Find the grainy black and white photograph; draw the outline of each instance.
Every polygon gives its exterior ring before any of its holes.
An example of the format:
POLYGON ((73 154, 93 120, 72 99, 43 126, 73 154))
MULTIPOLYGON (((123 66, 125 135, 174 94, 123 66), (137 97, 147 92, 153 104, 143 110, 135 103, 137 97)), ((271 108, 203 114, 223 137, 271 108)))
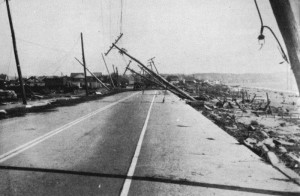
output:
POLYGON ((163 195, 178 196, 250 196, 267 195, 300 196, 300 0, 0 0, 0 195, 7 196, 159 196, 163 195))

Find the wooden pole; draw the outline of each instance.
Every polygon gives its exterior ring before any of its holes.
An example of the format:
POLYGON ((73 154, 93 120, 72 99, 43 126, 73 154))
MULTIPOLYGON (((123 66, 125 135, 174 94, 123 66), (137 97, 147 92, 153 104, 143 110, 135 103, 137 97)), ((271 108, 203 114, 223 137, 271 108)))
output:
POLYGON ((281 32, 283 38, 287 49, 289 58, 291 65, 291 70, 292 68, 297 83, 298 89, 299 93, 300 91, 300 26, 296 21, 296 17, 299 17, 299 13, 295 13, 292 8, 292 6, 294 6, 296 10, 300 10, 300 3, 296 0, 269 0, 274 14, 279 28, 281 32))
POLYGON ((103 54, 101 54, 102 56, 102 58, 104 62, 106 69, 110 78, 113 88, 115 88, 115 86, 109 71, 107 65, 103 54))
POLYGON ((115 68, 113 63, 112 66, 113 72, 115 75, 115 68))
POLYGON ((116 66, 115 70, 116 68, 116 79, 117 83, 116 85, 118 88, 119 84, 119 80, 118 69, 116 66))
POLYGON ((157 74, 150 69, 148 68, 138 60, 130 55, 126 52, 114 44, 112 45, 119 50, 122 54, 124 54, 131 59, 140 65, 149 73, 155 78, 165 85, 172 89, 182 96, 190 100, 196 101, 195 100, 195 98, 194 98, 185 92, 183 91, 171 84, 165 79, 161 76, 157 74))
POLYGON ((86 69, 86 65, 84 51, 83 35, 81 32, 81 40, 82 52, 82 56, 84 71, 85 82, 85 86, 86 96, 88 96, 88 86, 87 82, 86 69))
POLYGON ((16 64, 18 74, 20 85, 22 97, 23 104, 25 105, 27 104, 26 95, 24 87, 22 74, 20 66, 20 64, 18 56, 16 41, 15 36, 14 29, 12 21, 11 13, 10 12, 9 2, 10 1, 6 0, 6 3, 8 15, 9 21, 11 32, 12 39, 14 52, 16 64))
POLYGON ((165 89, 165 90, 169 90, 175 94, 179 95, 177 94, 179 93, 169 88, 160 82, 154 79, 155 80, 150 80, 152 79, 148 78, 145 76, 137 72, 132 69, 128 68, 125 68, 128 70, 144 79, 149 81, 165 89))
POLYGON ((124 72, 123 75, 124 76, 128 67, 129 67, 132 61, 130 60, 127 66, 126 67, 124 72))

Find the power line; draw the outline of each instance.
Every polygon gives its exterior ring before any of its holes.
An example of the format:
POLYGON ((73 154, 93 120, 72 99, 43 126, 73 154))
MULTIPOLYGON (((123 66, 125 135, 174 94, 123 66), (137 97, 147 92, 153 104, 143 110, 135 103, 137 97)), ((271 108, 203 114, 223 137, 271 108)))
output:
MULTIPOLYGON (((102 31, 103 33, 105 28, 104 27, 104 21, 103 16, 104 18, 103 9, 103 4, 102 0, 100 0, 100 3, 101 15, 100 14, 102 25, 102 31)), ((104 49, 104 35, 106 34, 102 33, 102 41, 103 51, 104 49)))
POLYGON ((122 32, 122 27, 123 13, 123 0, 121 0, 121 8, 120 21, 120 35, 122 32))
MULTIPOLYGON (((54 66, 61 62, 61 61, 64 62, 74 49, 80 39, 80 36, 78 36, 78 38, 70 50, 61 58, 51 65, 54 66)), ((51 73, 53 74, 59 70, 61 68, 62 64, 62 62, 55 70, 55 71, 51 73)))
POLYGON ((261 49, 264 43, 265 37, 263 34, 263 31, 265 28, 269 30, 272 34, 280 48, 280 52, 282 56, 283 59, 288 63, 289 63, 287 56, 284 51, 276 35, 273 31, 269 26, 264 25, 262 17, 256 0, 254 0, 258 14, 260 19, 261 25, 260 35, 258 37, 259 42, 261 42, 261 49))
POLYGON ((47 50, 52 50, 58 52, 63 52, 67 53, 67 51, 59 49, 46 46, 43 45, 38 43, 22 39, 17 37, 16 39, 23 42, 33 45, 38 46, 42 48, 49 49, 47 50))
POLYGON ((13 50, 11 49, 13 49, 11 44, 10 46, 10 50, 9 61, 7 74, 9 74, 11 63, 11 58, 12 52, 13 50))
POLYGON ((111 0, 109 2, 109 30, 110 38, 110 42, 112 42, 112 23, 111 25, 112 21, 112 15, 111 17, 112 13, 112 5, 111 0))

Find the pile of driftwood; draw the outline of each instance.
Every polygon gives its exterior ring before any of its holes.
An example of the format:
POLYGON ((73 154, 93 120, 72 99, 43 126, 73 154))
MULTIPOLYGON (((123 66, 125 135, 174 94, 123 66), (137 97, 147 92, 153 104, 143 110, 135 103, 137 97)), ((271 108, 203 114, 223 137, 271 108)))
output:
MULTIPOLYGON (((287 141, 279 137, 276 132, 266 128, 264 125, 260 124, 255 120, 251 120, 250 124, 241 123, 237 119, 242 116, 254 117, 258 117, 262 115, 283 115, 282 109, 271 106, 271 101, 267 92, 266 95, 266 99, 262 99, 255 94, 250 95, 247 91, 231 92, 229 88, 223 88, 211 86, 208 88, 198 89, 199 95, 194 97, 197 101, 187 101, 187 103, 196 109, 202 112, 202 114, 212 121, 228 133, 237 139, 240 143, 245 145, 257 154, 274 165, 282 163, 291 168, 300 174, 300 156, 296 153, 300 148, 300 144, 295 141, 287 141)), ((280 126, 286 126, 283 122, 280 126)))

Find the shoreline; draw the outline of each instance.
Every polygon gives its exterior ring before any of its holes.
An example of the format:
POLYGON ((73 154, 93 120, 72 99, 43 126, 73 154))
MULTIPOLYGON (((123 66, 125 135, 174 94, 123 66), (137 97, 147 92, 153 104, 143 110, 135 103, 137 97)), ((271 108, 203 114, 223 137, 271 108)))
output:
POLYGON ((291 90, 284 89, 280 88, 268 87, 263 87, 255 85, 251 85, 251 83, 248 84, 250 85, 248 85, 244 83, 224 83, 224 85, 231 86, 240 86, 242 88, 249 88, 263 90, 279 92, 285 93, 296 94, 298 97, 299 95, 299 93, 297 89, 291 90))

